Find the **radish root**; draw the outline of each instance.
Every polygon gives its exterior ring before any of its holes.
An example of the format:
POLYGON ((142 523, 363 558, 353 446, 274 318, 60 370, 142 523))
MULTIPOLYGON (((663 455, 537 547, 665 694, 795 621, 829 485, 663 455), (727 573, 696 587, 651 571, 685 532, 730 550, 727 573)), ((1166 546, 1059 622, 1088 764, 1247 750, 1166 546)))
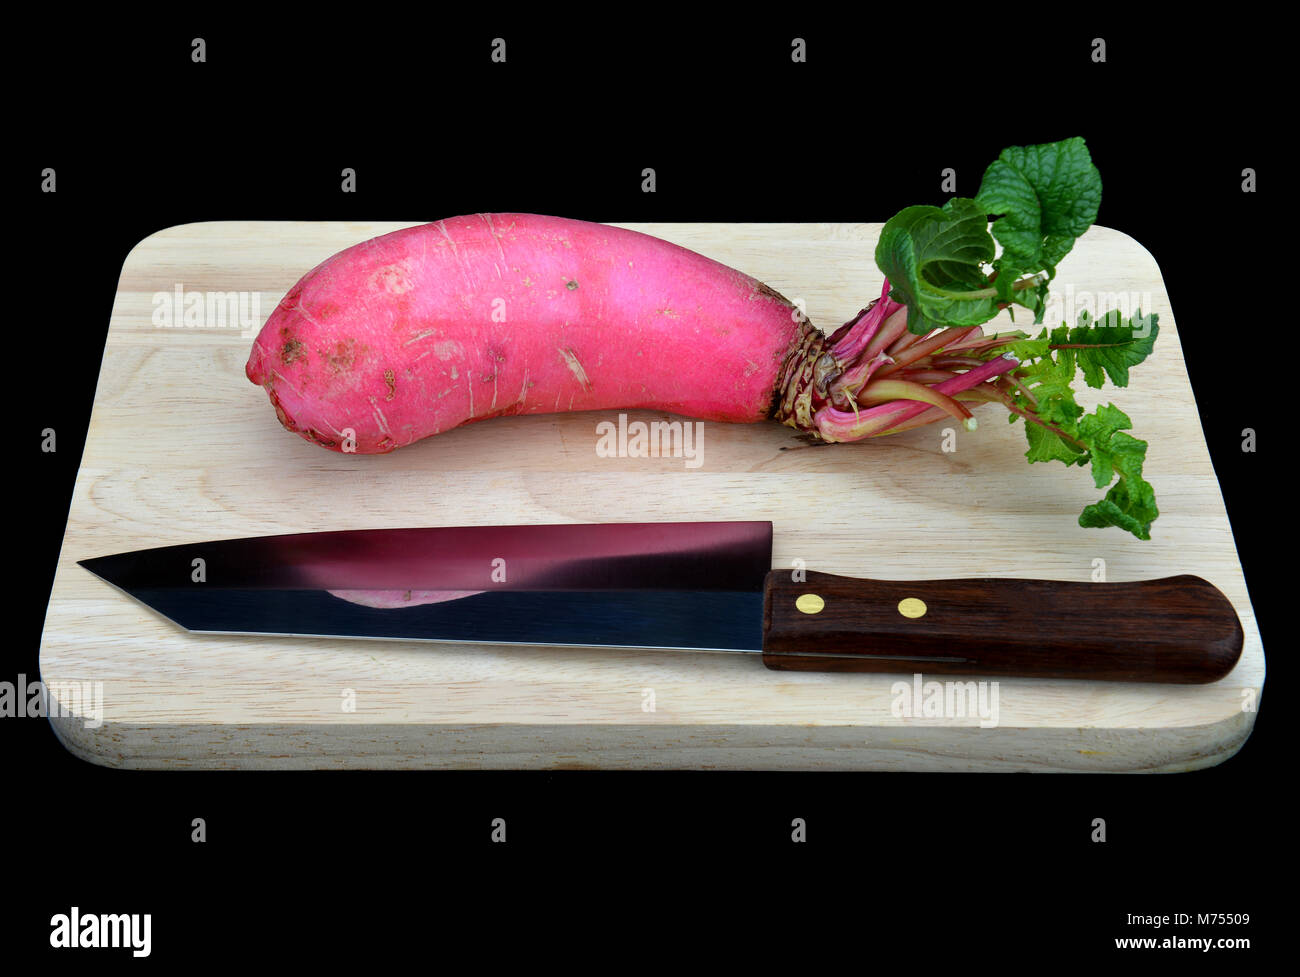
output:
POLYGON ((994 382, 1020 365, 1009 353, 985 361, 969 354, 1006 345, 1008 336, 984 336, 980 326, 937 329, 926 335, 908 334, 906 307, 889 297, 890 285, 886 279, 879 298, 827 338, 805 321, 803 334, 785 363, 774 416, 783 423, 829 442, 857 441, 908 430, 949 417, 973 431, 976 421, 967 404, 1005 399, 994 382))

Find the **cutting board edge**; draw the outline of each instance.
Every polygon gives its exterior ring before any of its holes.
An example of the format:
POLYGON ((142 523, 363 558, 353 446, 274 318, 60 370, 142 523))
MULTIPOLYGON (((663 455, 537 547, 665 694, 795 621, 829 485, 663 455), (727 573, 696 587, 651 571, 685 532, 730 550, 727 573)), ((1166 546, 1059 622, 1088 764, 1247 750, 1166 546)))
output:
POLYGON ((91 764, 117 769, 503 769, 653 769, 820 770, 926 772, 1178 773, 1219 765, 1236 754, 1253 733, 1255 712, 1244 710, 1228 719, 1200 726, 1166 729, 1154 751, 1149 730, 1141 727, 976 727, 735 726, 603 724, 594 729, 590 724, 388 724, 343 726, 332 751, 293 752, 292 740, 318 735, 320 724, 105 724, 91 731, 71 716, 50 718, 55 737, 75 757, 91 764), (388 747, 382 754, 347 749, 349 743, 380 743, 388 747), (222 741, 242 741, 242 752, 212 747, 222 741), (531 750, 519 746, 531 740, 547 748, 531 750), (674 742, 711 741, 705 745, 682 747, 674 742))

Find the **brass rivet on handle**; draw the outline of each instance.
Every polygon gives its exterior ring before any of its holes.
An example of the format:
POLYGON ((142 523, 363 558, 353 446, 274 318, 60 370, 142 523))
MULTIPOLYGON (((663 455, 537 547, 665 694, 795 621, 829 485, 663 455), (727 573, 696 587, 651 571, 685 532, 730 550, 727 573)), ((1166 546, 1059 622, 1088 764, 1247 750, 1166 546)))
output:
POLYGON ((923 600, 913 597, 909 597, 899 601, 898 608, 899 613, 905 617, 914 619, 922 617, 926 614, 928 609, 923 600))
POLYGON ((806 614, 816 614, 822 611, 825 605, 825 600, 818 595, 809 593, 800 596, 795 600, 795 605, 798 610, 806 614))

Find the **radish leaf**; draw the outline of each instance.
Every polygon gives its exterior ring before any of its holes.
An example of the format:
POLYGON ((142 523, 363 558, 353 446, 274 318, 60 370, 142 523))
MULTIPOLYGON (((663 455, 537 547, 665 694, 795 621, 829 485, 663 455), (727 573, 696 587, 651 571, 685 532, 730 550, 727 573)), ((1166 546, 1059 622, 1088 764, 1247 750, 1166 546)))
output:
POLYGON ((1056 265, 1071 249, 1075 240, 1095 221, 1101 197, 1101 179, 1082 138, 1075 137, 1061 142, 1005 149, 986 171, 975 201, 989 215, 1001 215, 993 222, 992 233, 1004 250, 993 264, 998 273, 996 283, 1000 300, 1011 301, 1013 284, 1022 274, 1044 272, 1048 282, 1055 276, 1056 265))
POLYGON ((1119 311, 1109 311, 1093 326, 1087 311, 1080 314, 1078 327, 1070 332, 1069 342, 1083 346, 1078 352, 1078 360, 1088 386, 1100 389, 1103 385, 1107 376, 1115 386, 1127 386, 1129 368, 1142 362, 1152 351, 1158 332, 1158 317, 1154 314, 1144 317, 1139 310, 1134 318, 1136 323, 1124 324, 1119 311))
MULTIPOLYGON (((1048 290, 1059 263, 1097 218, 1102 182, 1081 137, 1053 143, 1007 148, 985 172, 975 198, 952 198, 943 206, 907 207, 884 225, 876 250, 876 263, 885 275, 888 298, 907 307, 907 329, 921 336, 946 328, 979 326, 1016 304, 1033 312, 1035 324, 1043 321, 1048 290)), ((925 383, 972 400, 998 400, 1011 410, 1011 421, 1024 420, 1030 463, 1057 460, 1068 466, 1090 466, 1096 488, 1110 487, 1103 499, 1084 508, 1078 523, 1085 527, 1117 526, 1145 540, 1158 513, 1153 490, 1141 474, 1148 444, 1125 432, 1132 426, 1128 416, 1111 404, 1089 413, 1076 401, 1073 384, 1079 370, 1089 387, 1128 386, 1129 370, 1151 355, 1158 332, 1157 316, 1138 313, 1130 321, 1111 311, 1095 320, 1085 311, 1072 328, 1065 324, 1034 337, 1018 332, 987 337, 965 330, 947 352, 925 362, 903 350, 903 368, 934 377, 925 383), (976 386, 967 381, 972 371, 948 373, 974 364, 982 371, 976 386)), ((888 422, 864 436, 891 433, 888 422)), ((904 410, 898 431, 915 415, 904 410)))
POLYGON ((1131 532, 1140 539, 1150 539, 1150 525, 1158 515, 1153 488, 1143 479, 1142 470, 1148 443, 1122 432, 1132 426, 1127 416, 1112 404, 1097 409, 1095 413, 1083 417, 1079 424, 1080 439, 1088 446, 1095 484, 1099 488, 1106 487, 1117 473, 1120 478, 1102 500, 1086 507, 1079 518, 1079 525, 1088 528, 1102 528, 1113 525, 1131 532))
POLYGON ((987 229, 987 217, 970 198, 952 198, 944 207, 916 206, 906 208, 884 225, 876 251, 876 261, 891 283, 890 299, 908 305, 908 328, 919 335, 940 327, 982 324, 998 313, 994 294, 969 296, 987 285, 980 266, 994 259, 995 245, 987 229))
POLYGON ((920 206, 906 208, 886 223, 876 249, 875 261, 890 283, 890 298, 908 306, 908 330, 921 335, 939 327, 979 325, 994 317, 1002 306, 1017 304, 1034 313, 1036 323, 1042 321, 1047 289, 1059 262, 1095 219, 1101 195, 1101 181, 1082 138, 1075 138, 1056 143, 1008 148, 986 171, 976 198, 952 198, 944 207, 920 206), (1004 249, 996 258, 995 237, 1004 249), (989 233, 988 216, 997 216, 989 233))
POLYGON ((1072 382, 1080 369, 1091 387, 1101 387, 1107 377, 1117 386, 1127 386, 1129 368, 1143 361, 1152 351, 1159 327, 1155 314, 1124 321, 1116 311, 1103 316, 1102 325, 1096 326, 1087 312, 1082 312, 1073 330, 1062 324, 1049 334, 1045 329, 1035 339, 1017 339, 997 348, 993 356, 1009 351, 1023 362, 1013 374, 1021 386, 1009 389, 1007 401, 1015 416, 1024 417, 1028 446, 1026 457, 1031 463, 1057 460, 1069 465, 1090 465, 1096 487, 1103 488, 1119 477, 1103 499, 1085 508, 1078 523, 1087 528, 1118 526, 1142 539, 1149 539, 1149 527, 1158 514, 1153 489, 1141 475, 1148 443, 1123 432, 1133 427, 1127 415, 1110 403, 1087 415, 1075 399, 1072 382))

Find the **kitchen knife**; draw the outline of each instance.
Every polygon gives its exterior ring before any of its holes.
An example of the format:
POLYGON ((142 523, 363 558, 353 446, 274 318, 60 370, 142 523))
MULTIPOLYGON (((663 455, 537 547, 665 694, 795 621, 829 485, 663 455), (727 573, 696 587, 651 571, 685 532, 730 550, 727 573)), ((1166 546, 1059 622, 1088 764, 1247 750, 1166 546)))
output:
POLYGON ((1138 582, 1092 583, 999 578, 906 581, 857 579, 815 572, 771 568, 772 526, 767 522, 690 522, 363 530, 268 536, 167 546, 79 561, 84 567, 189 632, 503 644, 693 650, 758 654, 768 668, 846 672, 901 672, 1183 683, 1210 683, 1231 672, 1241 652, 1244 634, 1232 605, 1212 584, 1191 574, 1138 582))

